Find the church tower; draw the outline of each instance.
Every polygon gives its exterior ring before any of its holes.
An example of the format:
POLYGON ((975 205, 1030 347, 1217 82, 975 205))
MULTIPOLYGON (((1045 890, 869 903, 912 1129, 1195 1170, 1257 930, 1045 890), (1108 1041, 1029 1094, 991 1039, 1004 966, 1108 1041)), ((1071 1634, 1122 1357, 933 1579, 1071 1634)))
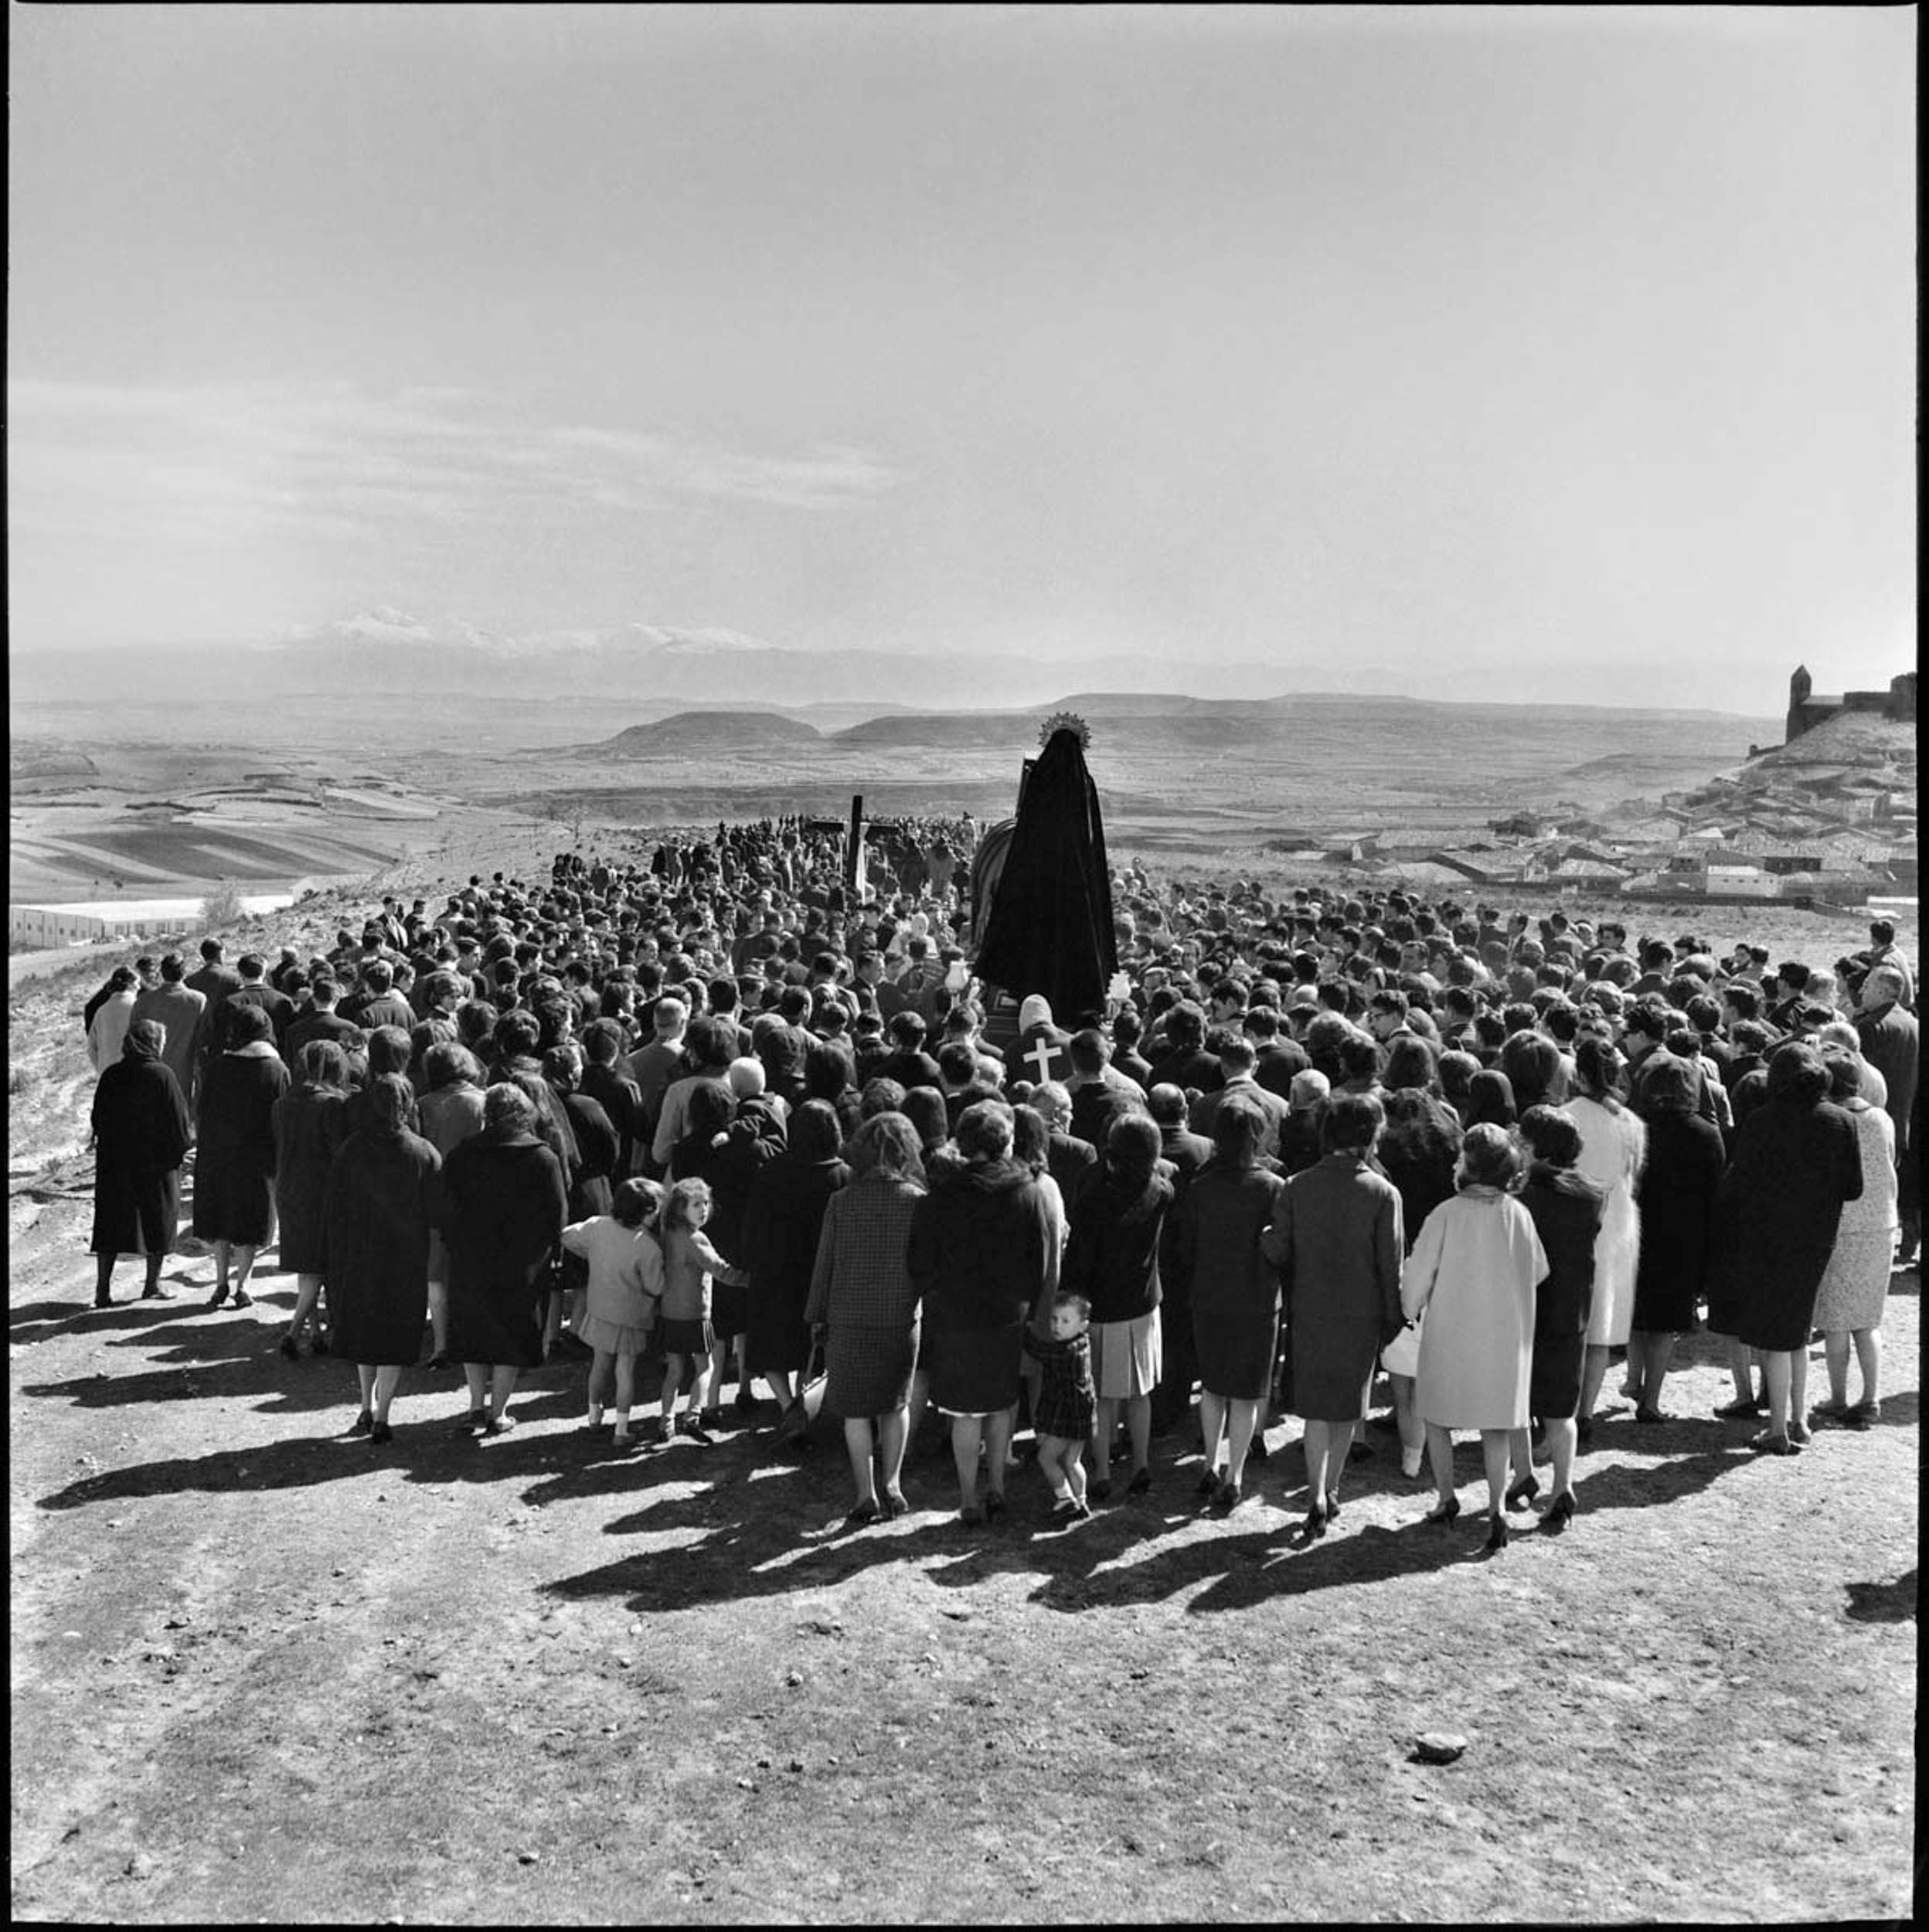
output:
POLYGON ((1785 742, 1791 743, 1806 730, 1806 721, 1802 714, 1803 708, 1812 691, 1812 681, 1805 665, 1798 665, 1791 677, 1789 689, 1789 702, 1785 723, 1785 742))

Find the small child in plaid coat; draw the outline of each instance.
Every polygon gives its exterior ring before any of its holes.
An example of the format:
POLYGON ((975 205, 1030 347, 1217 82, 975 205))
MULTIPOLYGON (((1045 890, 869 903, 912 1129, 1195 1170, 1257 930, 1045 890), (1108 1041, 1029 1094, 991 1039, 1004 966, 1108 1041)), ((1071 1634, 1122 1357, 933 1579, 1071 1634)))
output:
POLYGON ((1087 1519, 1092 1513, 1086 1498, 1087 1481, 1082 1461, 1084 1445, 1094 1425, 1097 1408, 1088 1333, 1090 1304, 1082 1296, 1063 1292, 1053 1298, 1049 1336, 1039 1337, 1028 1327, 1023 1338, 1025 1348, 1040 1364, 1042 1381, 1033 1408, 1039 1466, 1051 1485, 1055 1498, 1053 1519, 1067 1521, 1087 1519))

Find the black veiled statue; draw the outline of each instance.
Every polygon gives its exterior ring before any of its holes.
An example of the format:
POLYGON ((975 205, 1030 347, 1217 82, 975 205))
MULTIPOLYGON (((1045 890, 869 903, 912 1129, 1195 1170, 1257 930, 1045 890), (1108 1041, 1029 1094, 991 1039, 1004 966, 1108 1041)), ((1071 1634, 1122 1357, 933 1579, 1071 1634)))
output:
POLYGON ((1107 982, 1118 965, 1110 880, 1097 791, 1086 766, 1082 726, 1063 725, 1052 732, 1026 784, 1002 876, 999 879, 975 970, 985 985, 1018 996, 1043 993, 1063 1024, 1073 1024, 1081 1013, 1103 1012, 1107 982))

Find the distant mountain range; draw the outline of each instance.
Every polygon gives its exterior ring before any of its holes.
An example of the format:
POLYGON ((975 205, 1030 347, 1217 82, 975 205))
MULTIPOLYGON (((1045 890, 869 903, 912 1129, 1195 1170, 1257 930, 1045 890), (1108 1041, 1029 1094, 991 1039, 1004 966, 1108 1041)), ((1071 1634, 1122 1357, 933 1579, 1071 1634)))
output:
MULTIPOLYGON (((1105 692, 1116 716, 1135 698, 1164 718, 1188 702, 1276 701, 1289 693, 1450 700, 1482 689, 1513 702, 1539 704, 1576 695, 1577 666, 1522 662, 1484 672, 1461 660, 1399 668, 1353 662, 1339 650, 1313 660, 1223 661, 1206 651, 1063 660, 1042 655, 910 654, 874 649, 788 648, 726 629, 680 629, 634 622, 603 629, 555 629, 508 636, 450 616, 430 620, 382 605, 322 627, 283 634, 252 645, 179 643, 109 651, 15 650, 9 664, 16 702, 99 699, 105 689, 124 699, 337 696, 429 697, 453 693, 522 700, 605 699, 645 717, 690 707, 793 712, 810 707, 937 712, 983 708, 1033 709, 1067 690, 1105 692)), ((1718 665, 1693 666, 1703 679, 1693 690, 1683 685, 1684 666, 1605 666, 1584 695, 1619 706, 1629 690, 1665 690, 1686 705, 1699 696, 1746 689, 1718 665)))

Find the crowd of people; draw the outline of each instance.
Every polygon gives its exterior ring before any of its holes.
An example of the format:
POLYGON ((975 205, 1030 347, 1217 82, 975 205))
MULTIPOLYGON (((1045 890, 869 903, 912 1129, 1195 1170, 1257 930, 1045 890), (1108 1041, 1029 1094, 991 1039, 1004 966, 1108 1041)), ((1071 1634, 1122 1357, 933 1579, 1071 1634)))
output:
POLYGON ((95 1091, 97 1305, 109 1305, 117 1258, 145 1258, 144 1296, 165 1299, 185 1168, 216 1308, 247 1308, 265 1246, 297 1286, 281 1353, 335 1355, 358 1371, 355 1433, 383 1444, 402 1376, 462 1372, 469 1400, 454 1426, 482 1438, 511 1429, 518 1378, 564 1349, 585 1360, 584 1426, 620 1454, 753 1427, 801 1454, 816 1404, 843 1420, 856 1526, 903 1512, 907 1454, 947 1432, 964 1521, 1002 1515, 1015 1451, 1035 1459, 1060 1520, 1152 1489, 1175 1433, 1198 1429, 1201 1507, 1237 1511, 1279 1416, 1302 1420, 1308 1539, 1329 1532, 1382 1374, 1403 1476, 1434 1483, 1433 1522, 1454 1518, 1454 1434, 1478 1434, 1491 1549, 1543 1492, 1543 1529, 1564 1527, 1614 1359, 1638 1427, 1659 1423, 1678 1338, 1703 1327, 1725 1339, 1734 1394, 1715 1412, 1767 1454, 1796 1455, 1822 1422, 1857 1429, 1880 1420, 1882 1318, 1892 1270, 1918 1249, 1915 983, 1890 924, 1829 966, 1573 919, 1388 891, 1152 878, 1135 862, 1113 872, 1120 972, 1102 1010, 1055 1015, 1036 993, 979 985, 959 940, 975 828, 968 819, 901 822, 888 858, 848 886, 841 838, 794 818, 718 828, 620 859, 564 852, 546 879, 475 876, 439 904, 389 898, 324 952, 168 956, 116 970, 85 1013, 95 1091), (1829 1393, 1811 1406, 1807 1370, 1819 1334, 1829 1393))

